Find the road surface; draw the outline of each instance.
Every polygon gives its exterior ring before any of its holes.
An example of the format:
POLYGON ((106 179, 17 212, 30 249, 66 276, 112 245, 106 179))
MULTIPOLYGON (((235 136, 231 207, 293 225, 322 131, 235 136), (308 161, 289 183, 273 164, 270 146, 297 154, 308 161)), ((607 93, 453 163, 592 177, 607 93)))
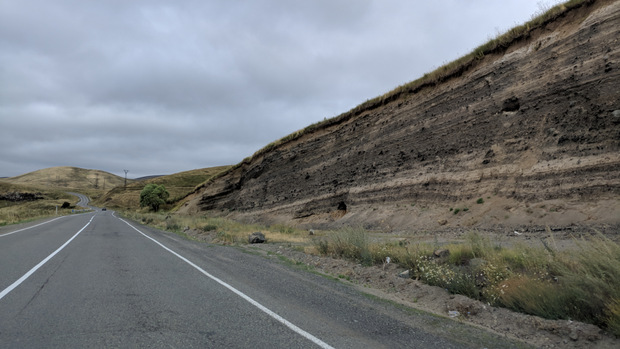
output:
POLYGON ((515 345, 482 330, 447 319, 403 308, 362 294, 344 283, 297 269, 278 261, 247 253, 235 248, 188 241, 174 234, 156 230, 118 218, 114 212, 107 210, 0 228, 0 348, 107 348, 111 347, 176 348, 476 348, 511 347, 515 345))
POLYGON ((78 197, 79 199, 78 204, 77 202, 76 207, 80 207, 88 209, 95 209, 95 207, 90 206, 89 203, 89 198, 83 194, 71 192, 68 192, 68 194, 78 197))

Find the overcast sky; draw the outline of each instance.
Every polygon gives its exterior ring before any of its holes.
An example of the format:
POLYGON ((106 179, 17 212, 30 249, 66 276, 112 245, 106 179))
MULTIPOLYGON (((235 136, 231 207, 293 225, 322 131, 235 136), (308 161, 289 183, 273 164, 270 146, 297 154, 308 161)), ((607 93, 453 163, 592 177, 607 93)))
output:
POLYGON ((129 178, 237 163, 271 142, 308 125, 342 113, 465 54, 496 35, 530 19, 533 14, 557 1, 523 0, 213 0, 100 0, 1 0, 0 5, 0 176, 13 176, 52 166, 70 166, 104 170, 124 177, 123 169, 129 169, 129 178))

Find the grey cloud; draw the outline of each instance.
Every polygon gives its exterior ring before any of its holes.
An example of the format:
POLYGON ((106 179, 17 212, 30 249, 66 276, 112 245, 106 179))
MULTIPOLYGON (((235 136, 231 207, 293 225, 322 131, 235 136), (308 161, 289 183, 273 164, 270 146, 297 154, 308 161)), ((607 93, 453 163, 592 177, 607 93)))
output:
POLYGON ((171 173, 195 168, 236 163, 270 142, 313 123, 339 114, 366 100, 384 93, 466 53, 495 34, 527 19, 538 9, 538 0, 514 0, 498 2, 493 0, 416 2, 396 0, 322 0, 301 2, 280 0, 239 1, 75 1, 24 0, 0 3, 0 176, 12 176, 44 167, 67 165, 101 169, 116 173, 128 167, 133 175, 171 173))

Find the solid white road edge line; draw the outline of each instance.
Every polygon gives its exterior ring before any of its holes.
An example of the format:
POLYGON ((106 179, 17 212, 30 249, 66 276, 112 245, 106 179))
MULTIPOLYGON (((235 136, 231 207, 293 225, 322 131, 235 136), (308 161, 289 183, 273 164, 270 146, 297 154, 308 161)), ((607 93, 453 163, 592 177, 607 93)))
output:
POLYGON ((51 254, 34 267, 20 278, 8 287, 1 292, 0 293, 0 300, 18 286, 35 272, 42 266, 59 252, 65 247, 74 239, 91 223, 95 216, 94 214, 87 224, 83 227, 73 236, 61 246, 51 254))
POLYGON ((51 222, 62 218, 69 217, 67 216, 60 216, 62 217, 58 217, 45 222, 40 223, 36 225, 20 229, 15 231, 0 235, 0 237, 8 236, 19 232, 43 225, 51 222))
POLYGON ((311 334, 303 330, 282 317, 264 306, 230 285, 218 278, 212 275, 201 268, 184 257, 180 255, 156 240, 139 230, 120 217, 119 219, 144 236, 157 244, 161 247, 174 255, 193 267, 206 276, 220 284, 250 303, 262 311, 283 324, 295 332, 316 344, 320 347, 326 349, 334 349, 334 348, 311 334))

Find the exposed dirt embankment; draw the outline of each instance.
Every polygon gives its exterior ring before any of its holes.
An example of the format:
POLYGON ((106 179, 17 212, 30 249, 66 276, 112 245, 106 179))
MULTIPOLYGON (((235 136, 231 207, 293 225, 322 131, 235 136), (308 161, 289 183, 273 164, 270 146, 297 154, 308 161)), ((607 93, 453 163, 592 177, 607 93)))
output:
POLYGON ((405 94, 383 105, 369 109, 326 128, 320 128, 253 158, 200 189, 181 211, 188 212, 210 211, 235 217, 321 226, 345 224, 357 224, 380 229, 433 229, 458 226, 467 227, 591 224, 620 224, 620 12, 620 1, 598 1, 569 12, 510 45, 505 51, 486 56, 472 67, 436 86, 405 94))

